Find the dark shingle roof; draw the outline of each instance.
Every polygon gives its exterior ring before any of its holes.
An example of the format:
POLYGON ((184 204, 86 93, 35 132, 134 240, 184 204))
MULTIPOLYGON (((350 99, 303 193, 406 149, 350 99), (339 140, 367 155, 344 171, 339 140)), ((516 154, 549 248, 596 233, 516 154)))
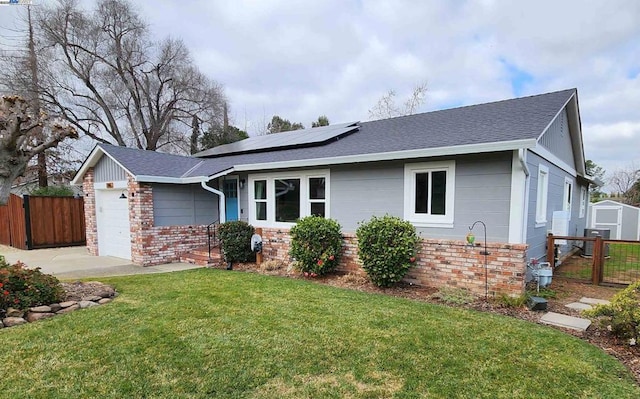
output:
POLYGON ((488 143, 496 143, 532 139, 537 139, 575 92, 575 88, 551 93, 425 113, 361 123, 357 131, 337 140, 311 147, 276 150, 266 152, 201 158, 186 157, 112 146, 101 145, 105 150, 135 175, 144 175, 168 177, 187 177, 210 176, 239 165, 312 159, 318 159, 318 165, 322 165, 322 159, 343 156, 385 153, 399 151, 439 148, 488 143))
POLYGON ((142 175, 172 177, 181 177, 203 161, 202 160, 190 157, 163 153, 111 145, 102 143, 97 145, 111 156, 124 167, 134 175, 142 175))

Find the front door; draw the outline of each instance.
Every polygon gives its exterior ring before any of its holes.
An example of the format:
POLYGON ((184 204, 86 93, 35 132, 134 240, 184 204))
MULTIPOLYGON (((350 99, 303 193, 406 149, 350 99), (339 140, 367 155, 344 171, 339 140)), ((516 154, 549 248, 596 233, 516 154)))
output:
POLYGON ((238 189, 238 178, 228 177, 223 180, 223 192, 225 196, 226 217, 226 221, 234 221, 239 220, 239 212, 238 189))

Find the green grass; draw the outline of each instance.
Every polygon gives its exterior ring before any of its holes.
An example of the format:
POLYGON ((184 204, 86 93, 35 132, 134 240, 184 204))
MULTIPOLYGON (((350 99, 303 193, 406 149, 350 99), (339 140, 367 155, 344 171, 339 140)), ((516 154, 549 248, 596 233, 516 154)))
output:
POLYGON ((631 244, 613 243, 609 245, 609 258, 605 259, 604 273, 612 274, 617 272, 640 271, 640 244, 631 244))
POLYGON ((116 286, 121 295, 110 304, 23 326, 0 330, 0 390, 3 398, 329 398, 537 398, 638 398, 640 391, 622 364, 592 345, 552 329, 504 317, 401 299, 334 288, 304 281, 217 270, 201 269, 186 272, 102 279, 116 286))

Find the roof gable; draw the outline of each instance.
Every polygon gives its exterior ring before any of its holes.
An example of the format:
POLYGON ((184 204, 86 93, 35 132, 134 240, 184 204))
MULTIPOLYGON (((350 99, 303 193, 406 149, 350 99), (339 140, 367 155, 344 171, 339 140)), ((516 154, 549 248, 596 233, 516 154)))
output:
POLYGON ((81 184, 83 177, 90 168, 96 166, 102 157, 106 155, 110 158, 127 173, 137 179, 141 176, 162 176, 172 178, 181 178, 203 161, 192 157, 161 153, 154 151, 143 150, 100 143, 96 145, 81 167, 76 175, 72 180, 72 184, 81 184))

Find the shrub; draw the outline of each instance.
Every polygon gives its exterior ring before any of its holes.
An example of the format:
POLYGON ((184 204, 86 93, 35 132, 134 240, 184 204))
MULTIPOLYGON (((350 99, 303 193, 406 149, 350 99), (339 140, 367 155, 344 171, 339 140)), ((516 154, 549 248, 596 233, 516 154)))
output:
POLYGON ((12 307, 20 309, 26 309, 31 307, 59 302, 64 298, 64 291, 56 277, 42 273, 39 268, 31 269, 26 268, 25 265, 19 262, 10 266, 2 256, 0 257, 0 313, 4 313, 8 307, 12 307))
POLYGON ((74 196, 74 192, 70 187, 66 186, 57 186, 53 186, 41 187, 35 189, 31 191, 30 195, 35 196, 42 196, 63 197, 70 197, 74 196))
POLYGON ((524 294, 517 296, 510 296, 505 294, 501 294, 496 300, 502 307, 509 308, 519 308, 524 307, 527 303, 530 297, 528 294, 524 294))
POLYGON ((299 220, 295 226, 290 230, 291 240, 291 245, 289 253, 296 261, 296 266, 298 270, 306 274, 315 275, 323 275, 335 269, 339 263, 340 254, 342 246, 342 235, 340 231, 341 226, 334 220, 316 216, 309 216, 299 220))
POLYGON ((431 295, 431 298, 438 299, 447 304, 456 305, 463 305, 471 303, 475 301, 476 297, 469 291, 461 288, 447 287, 446 286, 441 288, 435 293, 431 295))
POLYGON ((399 218, 386 215, 382 217, 373 217, 367 222, 361 224, 356 233, 358 240, 358 253, 364 269, 373 283, 381 287, 388 287, 400 281, 406 274, 416 259, 416 248, 419 241, 415 228, 410 222, 404 221, 399 218))
POLYGON ((618 337, 626 339, 635 344, 640 340, 640 281, 637 281, 615 295, 612 299, 610 304, 597 306, 593 309, 582 312, 585 316, 593 318, 602 317, 602 321, 612 333, 618 337))
POLYGON ((243 221, 231 221, 220 224, 218 228, 219 235, 221 242, 221 247, 224 257, 227 262, 250 262, 255 260, 255 255, 251 250, 251 238, 255 231, 254 227, 243 221))

